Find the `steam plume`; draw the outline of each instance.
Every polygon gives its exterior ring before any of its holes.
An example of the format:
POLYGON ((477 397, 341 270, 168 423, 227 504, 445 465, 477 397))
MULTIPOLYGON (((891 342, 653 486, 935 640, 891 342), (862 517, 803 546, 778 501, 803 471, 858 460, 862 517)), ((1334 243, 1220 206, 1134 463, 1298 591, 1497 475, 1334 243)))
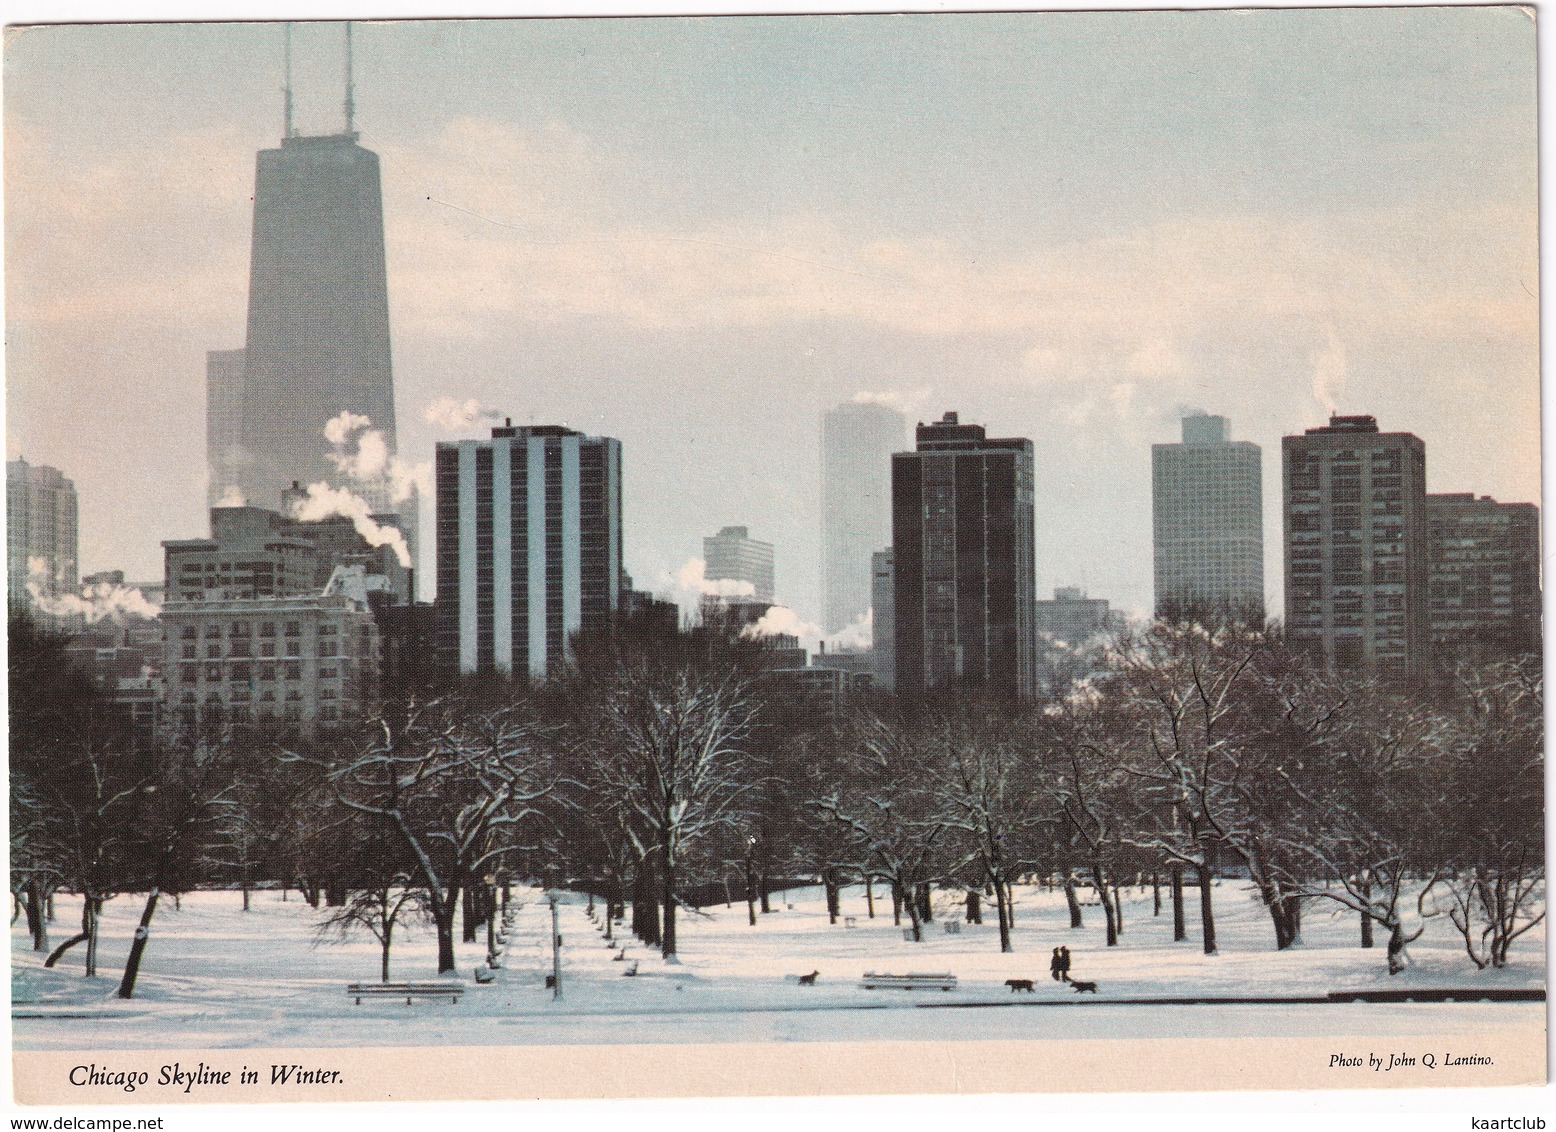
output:
POLYGON ((376 547, 388 545, 393 549, 397 559, 402 567, 411 568, 411 557, 405 536, 398 528, 377 523, 372 517, 371 508, 365 499, 345 488, 333 488, 321 481, 308 485, 306 496, 295 501, 292 507, 292 517, 304 521, 317 521, 334 516, 343 516, 351 519, 356 530, 369 545, 376 547))

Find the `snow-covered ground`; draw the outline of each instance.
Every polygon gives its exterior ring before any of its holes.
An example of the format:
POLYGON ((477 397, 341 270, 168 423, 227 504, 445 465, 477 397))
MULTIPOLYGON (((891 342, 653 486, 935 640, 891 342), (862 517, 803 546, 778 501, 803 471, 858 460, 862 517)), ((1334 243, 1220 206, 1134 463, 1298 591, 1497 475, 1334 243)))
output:
MULTIPOLYGON (((738 1041, 995 1039, 1464 1033, 1543 1019, 1543 1003, 1260 1004, 1126 1005, 1133 998, 1295 997, 1358 989, 1542 987, 1544 938, 1539 928, 1519 941, 1508 969, 1476 971, 1449 923, 1435 919, 1411 949, 1412 968, 1394 979, 1385 974, 1382 935, 1373 950, 1359 948, 1357 919, 1318 902, 1307 909, 1301 946, 1278 954, 1267 915, 1242 883, 1225 880, 1215 891, 1220 954, 1205 957, 1199 944, 1197 896, 1188 893, 1190 941, 1172 943, 1170 908, 1153 917, 1150 889, 1129 890, 1121 946, 1105 948, 1100 907, 1087 907, 1085 928, 1070 930, 1062 893, 1019 888, 1014 953, 1001 954, 992 922, 947 933, 943 920, 926 925, 923 942, 906 941, 882 898, 869 919, 862 887, 845 891, 844 912, 857 926, 829 925, 820 889, 792 889, 752 928, 743 903, 681 915, 679 963, 628 939, 625 961, 616 961, 580 895, 563 897, 563 997, 557 1001, 543 983, 551 968, 549 909, 540 891, 514 890, 514 928, 496 981, 478 987, 470 975, 485 957, 485 940, 457 944, 463 1001, 366 1000, 359 1006, 344 994, 346 983, 378 979, 378 944, 365 934, 346 943, 314 943, 318 913, 293 896, 257 892, 247 913, 237 892, 198 892, 160 905, 133 1001, 116 998, 118 978, 143 901, 123 896, 105 906, 98 978, 82 978, 82 947, 46 971, 19 921, 12 929, 14 1042, 17 1049, 68 1049, 655 1043, 738 1041), (953 992, 864 990, 857 984, 864 973, 951 972, 960 980, 953 992), (1051 949, 1062 944, 1073 952, 1072 977, 1098 983, 1097 995, 1077 995, 1047 973, 1051 949), (1031 978, 1034 993, 1013 993, 1004 983, 1031 978), (818 970, 815 986, 800 986, 792 977, 818 970)), ((436 949, 429 929, 415 929, 394 944, 391 979, 434 979, 436 949)), ((61 896, 50 940, 59 942, 79 923, 79 902, 61 896)))

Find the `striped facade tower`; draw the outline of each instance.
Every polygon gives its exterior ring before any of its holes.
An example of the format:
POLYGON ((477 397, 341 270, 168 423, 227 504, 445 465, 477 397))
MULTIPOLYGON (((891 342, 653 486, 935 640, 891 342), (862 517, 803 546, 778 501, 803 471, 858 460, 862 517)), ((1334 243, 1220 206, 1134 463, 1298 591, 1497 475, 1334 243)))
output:
POLYGON ((493 428, 491 439, 439 443, 436 452, 437 632, 439 649, 448 666, 462 672, 525 673, 540 680, 567 664, 573 633, 609 625, 622 597, 621 446, 617 439, 587 436, 561 426, 509 426, 493 428))

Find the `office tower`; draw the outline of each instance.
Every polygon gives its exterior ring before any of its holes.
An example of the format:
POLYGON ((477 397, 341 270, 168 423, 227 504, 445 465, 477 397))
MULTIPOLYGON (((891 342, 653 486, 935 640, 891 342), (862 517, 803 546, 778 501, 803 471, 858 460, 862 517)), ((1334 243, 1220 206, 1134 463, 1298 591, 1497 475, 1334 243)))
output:
POLYGON ((256 161, 246 348, 212 352, 207 358, 209 503, 240 502, 267 508, 278 506, 283 492, 295 483, 323 482, 353 490, 377 513, 402 512, 401 526, 415 550, 416 499, 392 506, 384 485, 350 481, 329 458, 333 449, 325 437, 325 424, 345 411, 369 418, 393 454, 396 441, 379 158, 359 144, 352 122, 348 45, 346 123, 341 133, 306 137, 292 129, 288 79, 288 116, 280 148, 260 150, 256 161))
POLYGON ((537 680, 561 668, 570 656, 570 639, 578 630, 609 626, 620 602, 623 576, 621 534, 621 446, 617 439, 587 436, 561 426, 515 426, 494 427, 490 441, 440 442, 436 453, 437 611, 439 651, 461 672, 526 673, 537 680))
POLYGON ((892 549, 888 548, 872 553, 872 645, 876 686, 887 691, 895 691, 895 581, 892 549))
POLYGON ((1252 443, 1227 441, 1227 418, 1195 413, 1182 419, 1182 443, 1152 445, 1155 606, 1157 617, 1239 617, 1260 623, 1264 617, 1261 449, 1252 443))
POLYGON ((871 607, 871 555, 891 540, 891 456, 903 447, 907 419, 896 410, 880 404, 843 404, 825 414, 822 427, 823 613, 827 633, 837 633, 863 616, 871 607))
POLYGON ((751 538, 746 526, 725 526, 714 536, 704 537, 705 579, 711 582, 723 581, 749 584, 752 588, 750 593, 731 595, 757 603, 772 603, 774 599, 774 556, 772 544, 751 538))
POLYGON ((39 596, 49 598, 76 591, 78 583, 78 506, 74 484, 57 469, 17 459, 7 462, 8 607, 14 614, 31 606, 30 582, 39 596))
POLYGON ((1431 668, 1430 615, 1428 604, 1429 531, 1426 506, 1424 443, 1410 433, 1382 433, 1372 416, 1331 416, 1329 425, 1283 438, 1286 628, 1289 641, 1309 649, 1328 669, 1359 672, 1393 680, 1424 680, 1431 668))
POLYGON ((1430 533, 1430 607, 1432 644, 1438 665, 1450 667, 1455 661, 1540 652, 1541 635, 1540 541, 1538 507, 1529 503, 1504 503, 1471 493, 1427 494, 1426 507, 1430 533))
POLYGON ((960 425, 957 413, 946 413, 941 421, 917 427, 917 450, 892 456, 895 684, 898 695, 912 695, 942 686, 966 684, 1009 696, 1031 697, 1035 686, 1033 445, 1029 439, 989 439, 981 425, 960 425))

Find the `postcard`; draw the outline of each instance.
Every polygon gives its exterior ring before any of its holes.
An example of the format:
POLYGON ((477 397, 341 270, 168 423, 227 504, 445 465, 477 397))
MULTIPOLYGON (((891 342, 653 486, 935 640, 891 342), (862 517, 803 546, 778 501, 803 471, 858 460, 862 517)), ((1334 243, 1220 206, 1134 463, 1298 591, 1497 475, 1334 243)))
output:
POLYGON ((1544 1084, 1546 1032, 1537 101, 1533 10, 1463 7, 61 24, 8 27, 4 51, 12 1068, 17 1103, 68 1106, 910 1094, 1432 1089, 1544 1084))

